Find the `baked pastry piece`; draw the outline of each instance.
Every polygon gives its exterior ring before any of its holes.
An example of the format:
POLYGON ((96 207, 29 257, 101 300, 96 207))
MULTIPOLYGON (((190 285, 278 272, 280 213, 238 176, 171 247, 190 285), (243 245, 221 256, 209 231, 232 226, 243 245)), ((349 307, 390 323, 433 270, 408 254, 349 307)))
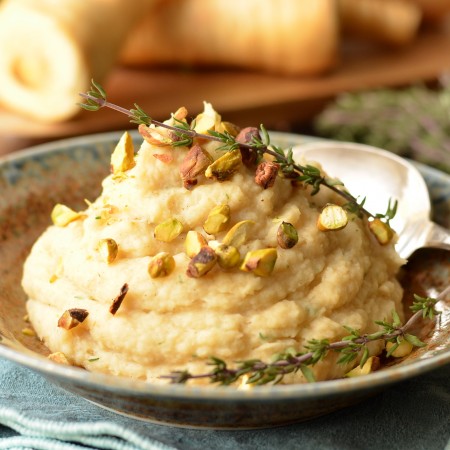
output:
POLYGON ((10 109, 37 120, 52 122, 66 119, 74 115, 80 109, 75 105, 79 100, 78 93, 87 90, 91 79, 102 80, 114 64, 120 47, 134 22, 140 15, 145 13, 155 0, 135 0, 131 3, 127 0, 93 0, 87 1, 69 0, 4 0, 0 5, 0 104, 10 109))
POLYGON ((339 25, 335 0, 298 1, 294 0, 250 0, 231 2, 227 0, 167 0, 153 8, 129 37, 121 55, 121 61, 126 64, 136 65, 147 64, 153 65, 162 64, 207 65, 235 66, 243 68, 263 70, 268 72, 292 75, 312 75, 324 72, 335 66, 338 59, 339 39, 339 25))

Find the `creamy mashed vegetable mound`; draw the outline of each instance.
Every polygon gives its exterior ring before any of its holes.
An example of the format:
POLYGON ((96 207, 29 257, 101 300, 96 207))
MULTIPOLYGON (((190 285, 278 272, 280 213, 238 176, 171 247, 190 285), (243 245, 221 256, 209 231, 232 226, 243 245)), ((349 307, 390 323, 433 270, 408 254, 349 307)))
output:
MULTIPOLYGON (((270 361, 273 356, 290 348, 301 351, 310 339, 338 340, 348 334, 345 325, 369 334, 378 330, 375 320, 391 319, 394 309, 401 315, 402 290, 395 276, 403 262, 395 252, 392 244, 380 245, 368 228, 366 219, 350 217, 347 226, 337 231, 321 231, 316 224, 322 208, 329 203, 344 204, 340 197, 325 188, 312 197, 310 187, 297 186, 278 176, 273 186, 265 189, 254 181, 254 170, 241 163, 230 177, 222 181, 199 174, 196 186, 186 186, 179 173, 189 148, 161 144, 169 135, 165 130, 150 128, 140 130, 146 139, 135 157, 124 155, 124 137, 112 160, 114 172, 104 180, 102 194, 84 210, 64 221, 56 220, 36 242, 24 266, 23 286, 29 298, 27 305, 29 317, 38 335, 52 352, 62 352, 70 363, 91 370, 167 384, 159 376, 186 369, 194 373, 209 371, 206 363, 211 355, 229 362, 257 358, 270 361), (233 268, 223 269, 216 263, 208 273, 198 277, 186 275, 191 258, 186 252, 186 236, 189 231, 198 231, 214 250, 233 226, 242 221, 249 221, 246 235, 237 246, 242 261, 233 268), (240 269, 247 252, 269 248, 276 258, 274 269, 261 274, 240 269), (277 241, 277 230, 283 221, 292 224, 298 232, 298 243, 292 248, 281 248, 277 241), (230 214, 212 235, 205 232, 204 225, 212 210, 220 206, 230 214), (148 273, 152 259, 163 252, 174 258, 162 265, 168 272, 154 278, 148 273), (87 311, 88 316, 71 327, 61 325, 61 315, 72 309, 87 311), (171 236, 157 239, 154 232, 162 223, 171 236), (118 245, 115 249, 104 247, 107 242, 118 245), (110 312, 113 302, 118 310, 110 312)), ((342 377, 351 367, 335 363, 338 355, 332 353, 313 367, 317 381, 342 377)), ((197 143, 215 160, 223 154, 218 143, 204 140, 197 143)), ((199 123, 209 118, 217 130, 224 124, 208 103, 199 123)), ((304 382, 301 371, 284 378, 283 382, 304 382)), ((372 355, 382 351, 382 342, 373 342, 370 348, 372 355)))

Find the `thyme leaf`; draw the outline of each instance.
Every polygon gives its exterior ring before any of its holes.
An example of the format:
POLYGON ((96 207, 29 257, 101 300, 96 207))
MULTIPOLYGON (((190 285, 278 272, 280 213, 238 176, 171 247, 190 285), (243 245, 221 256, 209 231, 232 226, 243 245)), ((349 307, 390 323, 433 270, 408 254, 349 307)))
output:
POLYGON ((79 94, 86 102, 78 105, 89 111, 96 111, 103 107, 107 107, 127 115, 132 123, 141 124, 148 126, 153 125, 171 130, 178 139, 174 140, 173 146, 191 145, 194 138, 198 138, 216 141, 222 143, 221 150, 231 151, 240 148, 256 151, 259 158, 264 154, 272 155, 279 166, 284 176, 312 187, 311 195, 317 194, 323 186, 333 191, 347 201, 346 206, 349 210, 355 211, 359 216, 364 215, 370 218, 381 218, 388 223, 394 217, 397 210, 397 202, 390 199, 386 213, 382 214, 372 214, 364 208, 364 201, 359 202, 343 187, 339 181, 325 177, 317 167, 310 165, 303 166, 294 161, 292 148, 285 150, 271 144, 270 135, 264 126, 260 125, 261 138, 254 135, 250 143, 241 143, 236 141, 235 137, 226 131, 222 133, 209 129, 208 134, 204 134, 196 132, 193 125, 190 126, 181 121, 175 121, 175 125, 169 125, 151 118, 142 108, 135 104, 135 108, 129 110, 108 101, 104 89, 96 82, 92 80, 92 88, 86 93, 79 94))
POLYGON ((315 339, 309 340, 305 346, 305 352, 297 352, 289 350, 279 354, 269 363, 256 359, 235 362, 235 368, 230 368, 226 362, 216 357, 211 357, 208 364, 214 368, 210 371, 202 374, 192 374, 188 371, 177 371, 160 378, 168 379, 173 383, 185 383, 192 379, 208 378, 210 382, 225 385, 229 385, 241 379, 244 375, 248 377, 246 384, 259 385, 280 383, 286 374, 295 373, 300 370, 308 382, 314 382, 314 374, 311 368, 328 355, 330 351, 341 353, 337 364, 348 364, 360 357, 360 368, 364 365, 370 356, 368 343, 374 341, 381 340, 394 343, 387 353, 388 357, 398 348, 403 338, 415 347, 422 347, 426 345, 416 336, 407 332, 420 317, 431 319, 440 313, 435 307, 437 302, 450 292, 450 288, 446 288, 437 298, 414 296, 415 300, 411 309, 415 312, 406 323, 402 324, 397 313, 393 312, 391 321, 384 320, 374 322, 382 328, 378 332, 361 335, 359 331, 348 327, 343 327, 350 333, 339 341, 330 342, 326 339, 319 340, 315 339))

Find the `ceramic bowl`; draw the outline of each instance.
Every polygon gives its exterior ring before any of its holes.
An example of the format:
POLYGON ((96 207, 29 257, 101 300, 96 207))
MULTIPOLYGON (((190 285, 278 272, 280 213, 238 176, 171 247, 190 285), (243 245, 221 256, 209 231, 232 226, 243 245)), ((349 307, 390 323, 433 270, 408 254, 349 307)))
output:
MULTIPOLYGON (((49 213, 57 201, 81 209, 84 198, 93 198, 100 193, 102 178, 108 173, 110 154, 122 133, 108 133, 53 142, 0 159, 0 356, 39 372, 50 381, 103 407, 138 418, 180 426, 220 428, 256 428, 282 425, 316 417, 356 403, 395 383, 431 370, 450 362, 450 306, 442 301, 438 307, 443 311, 439 322, 425 328, 421 336, 427 343, 426 347, 416 350, 407 358, 367 376, 300 385, 278 386, 265 386, 244 390, 213 386, 197 387, 186 385, 172 385, 156 386, 144 382, 89 372, 79 368, 55 364, 46 358, 47 350, 37 339, 23 334, 26 296, 21 288, 22 265, 34 241, 49 224, 49 213)), ((407 286, 426 293, 435 293, 449 283, 450 252, 434 250, 417 252, 407 265, 403 276, 407 286)), ((435 209, 435 220, 448 227, 450 218, 450 176, 418 164, 419 169, 426 180, 435 209)), ((310 140, 305 137, 274 132, 273 140, 284 146, 294 146, 310 140)))

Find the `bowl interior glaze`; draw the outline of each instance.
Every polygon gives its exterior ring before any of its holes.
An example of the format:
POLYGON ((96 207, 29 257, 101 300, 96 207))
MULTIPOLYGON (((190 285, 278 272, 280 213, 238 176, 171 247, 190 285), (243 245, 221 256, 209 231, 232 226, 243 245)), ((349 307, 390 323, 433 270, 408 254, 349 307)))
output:
MULTIPOLYGON (((290 386, 264 386, 245 391, 211 386, 201 388, 174 385, 156 386, 132 380, 88 372, 82 369, 55 364, 45 358, 49 351, 35 338, 24 334, 23 329, 29 326, 24 319, 26 297, 21 287, 22 265, 34 241, 50 223, 50 212, 55 203, 60 202, 77 209, 84 207, 84 199, 93 200, 101 191, 101 180, 108 174, 110 155, 122 133, 105 133, 46 144, 14 154, 0 161, 0 356, 26 366, 41 373, 54 383, 104 407, 142 419, 182 426, 222 428, 254 428, 281 425, 315 417, 355 403, 391 384, 425 372, 450 362, 450 298, 438 305, 443 312, 439 321, 422 329, 421 336, 427 343, 426 347, 416 350, 407 358, 366 377, 290 386)), ((435 295, 448 284, 450 277, 450 252, 421 249, 411 258, 402 275, 409 292, 435 295)), ((418 164, 428 186, 435 211, 434 219, 445 226, 450 227, 450 176, 418 164)), ((311 140, 307 137, 273 132, 273 141, 284 147, 294 146, 311 140)), ((139 135, 133 133, 136 144, 140 143, 139 135)))

